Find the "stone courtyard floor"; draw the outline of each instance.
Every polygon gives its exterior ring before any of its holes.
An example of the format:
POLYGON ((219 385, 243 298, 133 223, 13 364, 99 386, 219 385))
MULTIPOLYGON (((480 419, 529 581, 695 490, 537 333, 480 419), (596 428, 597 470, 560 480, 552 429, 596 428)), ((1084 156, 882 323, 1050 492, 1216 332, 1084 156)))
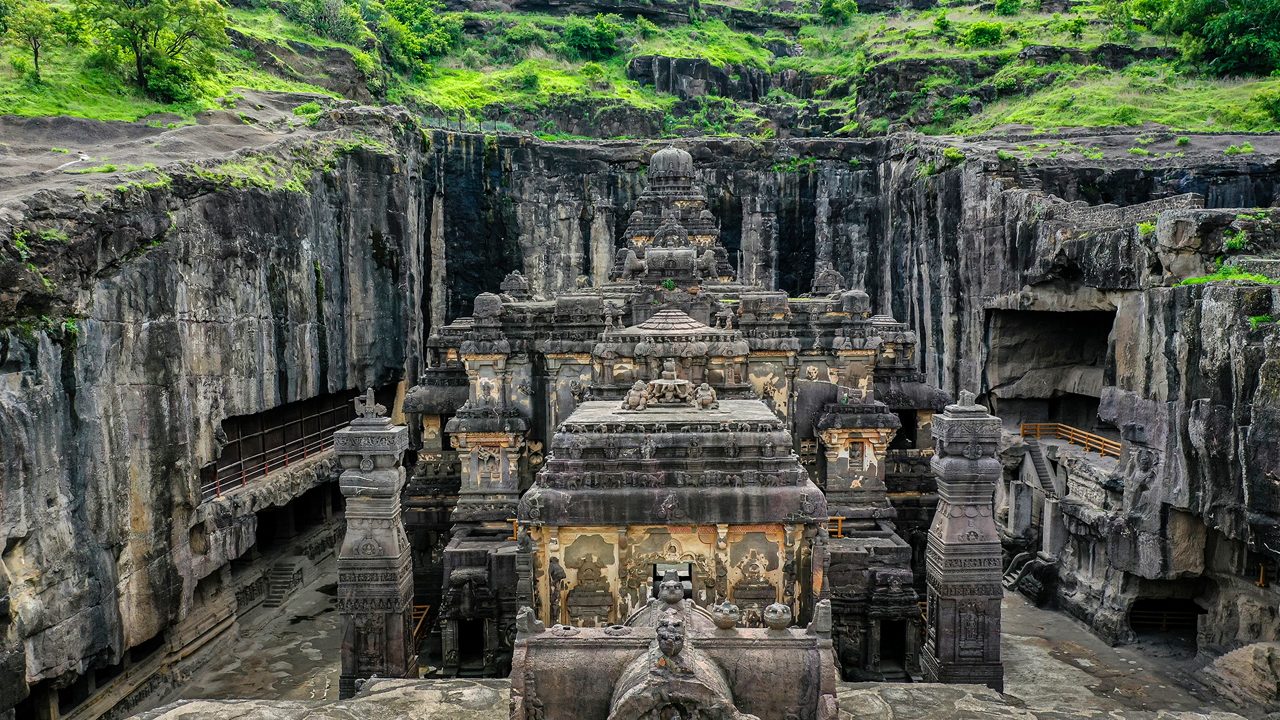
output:
MULTIPOLYGON (((1186 711, 1230 710, 1252 717, 1250 709, 1233 707, 1200 688, 1190 676, 1191 659, 1157 645, 1110 647, 1093 635, 1082 624, 1065 614, 1038 609, 1019 595, 1006 595, 1003 607, 1005 690, 1015 704, 1032 710, 1073 708, 1084 711, 1186 711)), ((317 579, 297 592, 281 609, 258 608, 241 625, 239 638, 191 678, 180 692, 166 700, 233 698, 276 700, 337 700, 339 670, 339 618, 335 605, 336 567, 331 559, 321 567, 317 579)))
POLYGON ((1063 613, 1039 609, 1019 594, 1006 594, 1002 608, 1002 655, 1005 671, 1005 694, 1016 698, 1030 708, 1069 707, 1102 710, 1188 711, 1225 710, 1249 715, 1247 709, 1237 708, 1205 691, 1189 674, 1194 662, 1185 651, 1154 643, 1111 647, 1091 633, 1082 623, 1063 613))
POLYGON ((336 606, 336 561, 332 557, 320 565, 315 579, 298 591, 280 608, 258 607, 240 622, 239 636, 189 679, 181 690, 166 700, 236 698, 284 700, 337 700, 340 669, 340 618, 336 606))

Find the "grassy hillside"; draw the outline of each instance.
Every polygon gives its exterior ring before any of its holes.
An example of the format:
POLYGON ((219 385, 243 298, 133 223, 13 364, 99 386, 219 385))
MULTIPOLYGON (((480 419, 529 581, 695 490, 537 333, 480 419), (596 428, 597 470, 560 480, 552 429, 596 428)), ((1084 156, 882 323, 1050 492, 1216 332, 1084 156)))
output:
POLYGON ((737 26, 731 7, 705 2, 687 21, 659 26, 643 18, 585 18, 527 13, 442 12, 437 19, 458 32, 427 60, 407 62, 389 49, 386 17, 366 19, 367 26, 339 33, 307 11, 303 0, 238 2, 227 14, 231 44, 216 53, 216 69, 200 78, 195 99, 180 103, 160 103, 137 90, 87 43, 49 42, 40 84, 21 74, 23 49, 11 43, 0 50, 0 113, 180 122, 203 109, 232 106, 236 88, 301 91, 407 105, 426 115, 502 129, 518 127, 551 136, 592 127, 590 114, 607 112, 651 120, 657 134, 872 134, 907 126, 933 133, 976 133, 1011 123, 1050 128, 1158 123, 1178 131, 1263 131, 1280 129, 1280 78, 1210 79, 1179 59, 1168 40, 1132 27, 1121 33, 1094 5, 1077 5, 1069 15, 1028 10, 999 16, 970 5, 889 15, 855 14, 836 25, 821 18, 816 4, 794 6, 811 12, 772 13, 761 0, 739 3, 736 11, 751 10, 752 30, 737 26), (693 91, 683 97, 659 91, 628 69, 634 59, 651 56, 702 60, 731 89, 725 97, 693 91))

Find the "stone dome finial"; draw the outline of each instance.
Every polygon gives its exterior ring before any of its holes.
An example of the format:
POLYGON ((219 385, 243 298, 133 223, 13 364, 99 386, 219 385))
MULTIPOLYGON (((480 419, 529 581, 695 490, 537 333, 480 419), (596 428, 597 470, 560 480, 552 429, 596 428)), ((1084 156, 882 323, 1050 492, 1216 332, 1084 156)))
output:
POLYGON ((650 159, 649 173, 651 178, 660 177, 674 177, 693 178, 693 158, 688 152, 673 146, 668 146, 655 153, 650 159))

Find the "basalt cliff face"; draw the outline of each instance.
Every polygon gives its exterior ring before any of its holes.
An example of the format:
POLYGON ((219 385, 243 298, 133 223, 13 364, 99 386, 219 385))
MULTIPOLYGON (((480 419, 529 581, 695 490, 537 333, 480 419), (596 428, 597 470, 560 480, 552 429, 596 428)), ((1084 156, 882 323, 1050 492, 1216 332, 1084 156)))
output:
MULTIPOLYGON (((332 478, 326 467, 276 480, 238 499, 200 502, 199 471, 219 454, 221 421, 293 401, 416 377, 429 328, 470 312, 467 300, 521 269, 538 295, 604 279, 657 142, 543 143, 527 137, 424 132, 403 112, 347 108, 249 151, 167 166, 128 186, 11 180, 0 186, 0 236, 8 239, 0 269, 0 430, 0 593, 10 600, 0 619, 0 697, 17 702, 38 682, 65 684, 183 622, 199 582, 253 545, 254 513, 332 478)), ((1102 400, 1103 419, 1146 428, 1133 442, 1159 451, 1154 463, 1134 449, 1114 481, 1137 487, 1125 522, 1110 525, 1099 542, 1117 544, 1133 529, 1166 538, 1174 510, 1234 543, 1255 543, 1280 522, 1276 492, 1280 349, 1274 325, 1250 319, 1280 313, 1280 295, 1265 287, 1164 287, 1181 277, 1210 272, 1238 213, 1211 209, 1271 206, 1280 188, 1280 170, 1266 141, 1246 160, 1229 160, 1218 151, 1145 163, 1117 151, 1092 164, 1008 155, 1023 139, 953 142, 904 135, 878 140, 680 140, 690 152, 743 275, 795 293, 807 292, 816 266, 829 261, 882 312, 913 325, 920 337, 921 365, 931 380, 953 393, 963 388, 1010 400, 1033 397, 1028 387, 1066 388, 1076 361, 1058 361, 1029 328, 1051 318, 1103 316, 1101 370, 1081 386, 1102 400)), ((1187 549, 1202 561, 1176 564, 1135 553, 1124 573, 1169 579, 1204 573, 1212 547, 1187 549)), ((1267 631, 1225 617, 1242 590, 1220 586, 1221 648, 1263 638, 1267 631)), ((1279 250, 1266 212, 1249 227, 1260 255, 1279 250)), ((1080 613, 1091 618, 1110 603, 1101 580, 1080 613)), ((156 141, 174 140, 212 128, 155 129, 156 141)), ((1127 136, 1089 138, 1108 148, 1128 147, 1127 136)))

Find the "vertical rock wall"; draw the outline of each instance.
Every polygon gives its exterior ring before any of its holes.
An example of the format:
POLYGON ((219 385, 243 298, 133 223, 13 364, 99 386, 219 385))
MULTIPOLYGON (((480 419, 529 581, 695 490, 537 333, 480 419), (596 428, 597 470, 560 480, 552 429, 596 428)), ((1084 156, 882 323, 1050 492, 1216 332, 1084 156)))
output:
MULTIPOLYGON (((255 413, 290 401, 399 379, 405 366, 406 338, 421 331, 421 320, 406 298, 421 293, 425 210, 420 183, 421 144, 408 134, 395 154, 356 151, 337 157, 332 171, 309 179, 305 192, 218 188, 188 176, 176 176, 168 187, 114 194, 99 206, 84 197, 32 196, 24 221, 62 228, 69 238, 58 265, 44 270, 64 287, 69 319, 54 329, 11 327, 0 334, 0 593, 9 595, 13 621, 0 625, 0 710, 26 696, 26 686, 44 680, 68 681, 76 674, 117 663, 125 650, 163 632, 189 608, 197 580, 232 557, 192 559, 187 545, 199 496, 198 469, 216 457, 219 422, 227 416, 255 413)), ((214 543, 212 554, 236 544, 214 543)))

